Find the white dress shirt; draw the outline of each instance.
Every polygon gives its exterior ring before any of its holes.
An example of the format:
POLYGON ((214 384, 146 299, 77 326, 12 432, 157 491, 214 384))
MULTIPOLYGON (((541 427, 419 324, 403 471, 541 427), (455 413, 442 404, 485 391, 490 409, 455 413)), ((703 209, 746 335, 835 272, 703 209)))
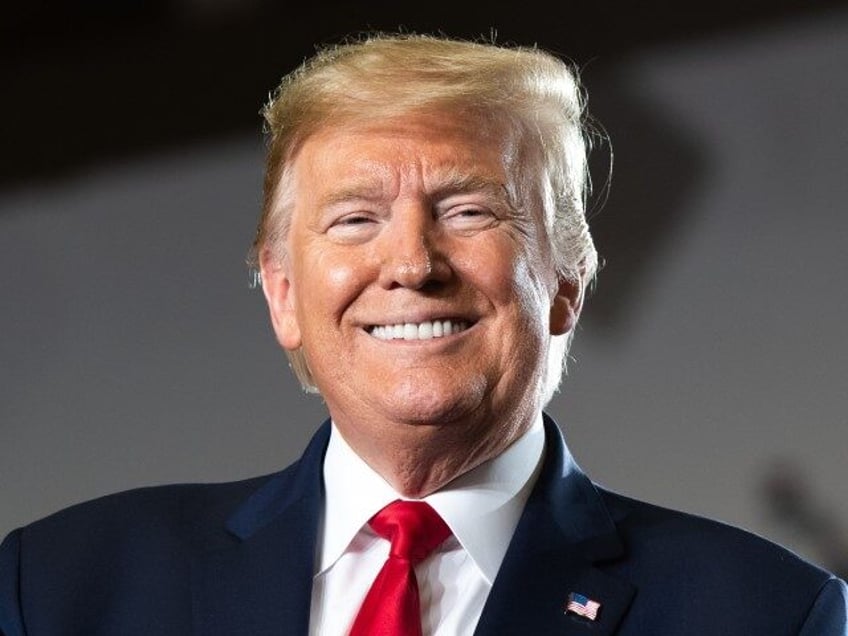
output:
MULTIPOLYGON (((423 635, 428 636, 469 636, 473 633, 524 506, 540 469, 544 448, 544 430, 540 414, 531 429, 509 447, 504 453, 456 479, 439 491, 423 498, 441 515, 453 534, 415 569, 420 591, 423 635)), ((311 603, 310 635, 341 636, 347 634, 372 583, 388 556, 389 542, 375 534, 367 522, 378 511, 401 496, 357 455, 333 426, 324 464, 325 500, 317 551, 311 603)))

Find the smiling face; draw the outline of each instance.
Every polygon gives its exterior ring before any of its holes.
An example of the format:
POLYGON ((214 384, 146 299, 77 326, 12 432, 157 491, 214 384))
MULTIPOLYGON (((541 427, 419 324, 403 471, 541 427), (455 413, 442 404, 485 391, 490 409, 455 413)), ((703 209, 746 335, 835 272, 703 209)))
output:
POLYGON ((307 139, 292 163, 292 214, 286 256, 262 253, 262 278, 276 334, 283 348, 301 348, 336 425, 353 448, 400 491, 428 491, 501 452, 528 428, 541 407, 550 335, 570 331, 576 318, 578 295, 574 286, 557 281, 540 212, 514 200, 519 178, 511 162, 517 153, 509 139, 463 119, 421 115, 374 125, 325 128, 307 139))

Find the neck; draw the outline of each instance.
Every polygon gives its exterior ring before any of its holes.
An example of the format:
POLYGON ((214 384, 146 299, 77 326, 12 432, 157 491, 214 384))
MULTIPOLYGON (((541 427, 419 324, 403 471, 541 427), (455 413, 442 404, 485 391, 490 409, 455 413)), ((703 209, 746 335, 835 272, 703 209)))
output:
POLYGON ((532 427, 536 413, 529 413, 521 417, 498 420, 497 424, 489 419, 480 423, 456 422, 438 425, 389 423, 383 435, 362 435, 360 430, 334 418, 336 426, 351 448, 396 491, 406 498, 420 499, 439 490, 458 477, 500 454, 532 427))

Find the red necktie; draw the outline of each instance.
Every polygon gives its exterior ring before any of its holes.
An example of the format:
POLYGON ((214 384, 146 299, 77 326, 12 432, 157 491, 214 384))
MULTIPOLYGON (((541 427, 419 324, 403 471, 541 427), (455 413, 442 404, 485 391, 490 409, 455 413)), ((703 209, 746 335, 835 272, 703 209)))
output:
POLYGON ((418 501, 395 501, 378 512, 369 522, 376 533, 391 542, 389 557, 375 579, 355 619, 349 636, 422 636, 418 585, 413 567, 422 561, 452 533, 438 514, 428 504, 418 501))

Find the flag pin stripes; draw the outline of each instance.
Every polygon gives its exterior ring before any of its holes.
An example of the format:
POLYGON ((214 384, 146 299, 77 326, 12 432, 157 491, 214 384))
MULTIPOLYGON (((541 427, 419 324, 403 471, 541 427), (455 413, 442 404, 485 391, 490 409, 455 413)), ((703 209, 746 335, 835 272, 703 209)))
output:
POLYGON ((565 613, 572 613, 592 621, 596 620, 601 604, 598 602, 589 598, 582 594, 571 592, 568 597, 567 603, 565 607, 565 613))

